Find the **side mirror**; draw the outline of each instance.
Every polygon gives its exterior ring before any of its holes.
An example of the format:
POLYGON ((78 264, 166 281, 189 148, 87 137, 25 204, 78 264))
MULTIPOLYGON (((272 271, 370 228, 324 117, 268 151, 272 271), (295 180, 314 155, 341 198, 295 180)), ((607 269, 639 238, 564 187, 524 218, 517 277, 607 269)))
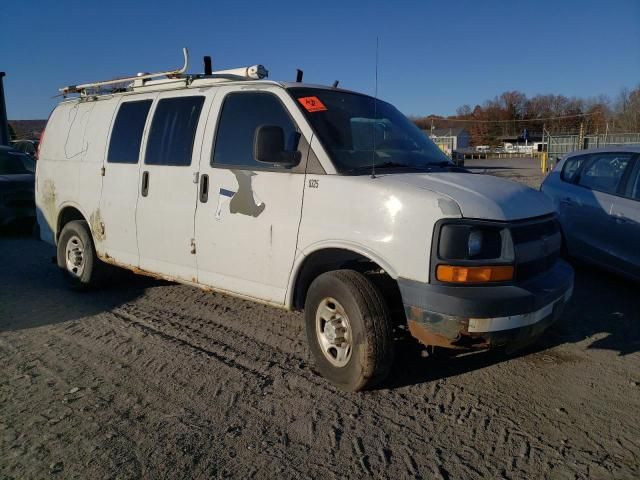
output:
POLYGON ((263 125, 256 128, 254 138, 253 154, 256 161, 264 163, 281 165, 285 167, 291 167, 295 166, 300 162, 301 154, 299 151, 289 151, 285 150, 284 130, 281 127, 272 125, 263 125))

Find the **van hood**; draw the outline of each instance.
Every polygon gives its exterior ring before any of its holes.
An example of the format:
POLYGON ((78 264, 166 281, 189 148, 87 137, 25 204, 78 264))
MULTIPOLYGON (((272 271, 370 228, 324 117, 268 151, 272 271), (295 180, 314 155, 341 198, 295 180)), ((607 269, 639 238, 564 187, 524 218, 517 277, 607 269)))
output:
POLYGON ((445 195, 455 201, 459 206, 463 217, 501 221, 508 221, 534 217, 545 215, 553 212, 553 206, 547 197, 540 192, 516 182, 489 175, 481 174, 446 172, 414 173, 379 175, 384 182, 403 184, 445 195))

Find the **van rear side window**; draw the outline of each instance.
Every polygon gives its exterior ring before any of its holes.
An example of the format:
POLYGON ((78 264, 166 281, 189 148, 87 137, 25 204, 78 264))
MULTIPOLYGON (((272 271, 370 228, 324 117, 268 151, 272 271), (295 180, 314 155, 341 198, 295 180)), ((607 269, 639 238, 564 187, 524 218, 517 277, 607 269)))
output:
POLYGON ((159 101, 155 111, 146 149, 145 164, 154 165, 177 166, 189 166, 191 163, 193 146, 198 122, 204 101, 204 96, 190 96, 165 99, 159 101))
POLYGON ((138 162, 141 142, 145 124, 152 100, 125 102, 120 106, 112 131, 107 159, 108 163, 125 163, 134 164, 138 162))

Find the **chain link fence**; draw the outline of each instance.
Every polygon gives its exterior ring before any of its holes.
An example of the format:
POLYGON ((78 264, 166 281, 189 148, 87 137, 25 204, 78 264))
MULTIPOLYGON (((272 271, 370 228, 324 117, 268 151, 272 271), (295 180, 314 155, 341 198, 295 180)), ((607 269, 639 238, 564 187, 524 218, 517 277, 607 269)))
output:
POLYGON ((549 135, 547 148, 549 160, 555 163, 560 158, 566 154, 575 151, 590 148, 596 148, 608 146, 635 144, 640 144, 640 133, 610 133, 606 134, 589 134, 581 137, 579 134, 569 135, 549 135))

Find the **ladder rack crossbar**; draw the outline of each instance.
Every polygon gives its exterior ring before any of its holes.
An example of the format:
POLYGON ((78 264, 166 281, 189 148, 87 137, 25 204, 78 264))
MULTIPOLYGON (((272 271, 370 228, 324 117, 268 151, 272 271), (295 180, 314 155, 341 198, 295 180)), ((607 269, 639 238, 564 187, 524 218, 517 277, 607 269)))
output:
POLYGON ((183 47, 184 64, 182 68, 173 70, 153 73, 145 73, 134 76, 117 78, 109 80, 66 86, 59 89, 60 95, 77 94, 84 96, 100 92, 101 87, 120 85, 126 90, 135 90, 147 87, 156 87, 160 84, 173 81, 180 81, 185 82, 187 86, 195 80, 223 80, 235 81, 258 80, 268 77, 268 72, 264 66, 259 64, 251 66, 215 71, 205 74, 186 74, 189 62, 188 49, 183 47), (160 80, 159 77, 166 77, 168 80, 160 80))
POLYGON ((182 68, 168 71, 144 74, 129 77, 125 77, 108 80, 82 84, 66 86, 59 89, 59 92, 64 95, 75 93, 80 93, 89 89, 112 85, 139 80, 146 80, 163 76, 171 77, 183 74, 188 69, 188 49, 183 47, 184 64, 182 68))

